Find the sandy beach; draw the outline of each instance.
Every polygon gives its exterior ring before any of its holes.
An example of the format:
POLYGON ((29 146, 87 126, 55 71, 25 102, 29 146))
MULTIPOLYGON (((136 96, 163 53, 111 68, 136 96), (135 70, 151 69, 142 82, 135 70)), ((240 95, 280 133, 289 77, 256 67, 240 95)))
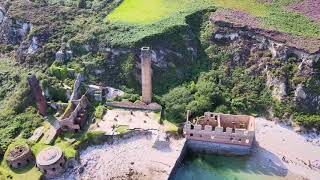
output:
POLYGON ((258 158, 262 158, 275 164, 275 166, 281 169, 303 177, 307 179, 316 180, 320 179, 320 148, 319 141, 320 137, 313 134, 299 134, 295 132, 289 127, 283 124, 278 124, 274 121, 268 121, 263 118, 256 118, 256 140, 257 146, 254 150, 253 156, 254 154, 258 158))
POLYGON ((90 147, 80 153, 80 163, 76 164, 73 168, 69 168, 68 171, 59 179, 78 179, 89 180, 96 179, 94 180, 117 179, 141 179, 156 180, 167 179, 176 161, 180 154, 180 151, 184 143, 184 139, 178 139, 170 138, 170 147, 153 148, 155 137, 156 139, 156 131, 147 135, 138 135, 128 139, 116 141, 112 145, 108 144, 90 147))

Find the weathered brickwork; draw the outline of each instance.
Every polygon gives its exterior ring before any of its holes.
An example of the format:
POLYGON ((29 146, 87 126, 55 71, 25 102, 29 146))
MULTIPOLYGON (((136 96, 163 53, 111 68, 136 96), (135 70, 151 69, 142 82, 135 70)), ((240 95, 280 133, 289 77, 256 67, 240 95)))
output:
POLYGON ((142 101, 147 104, 151 103, 152 101, 152 72, 151 68, 152 58, 151 51, 149 47, 142 47, 141 50, 141 66, 142 90, 142 101))
POLYGON ((20 168, 24 167, 30 163, 31 163, 34 161, 34 157, 32 152, 30 148, 27 146, 19 145, 10 150, 10 151, 6 159, 6 160, 8 164, 11 168, 20 168))
POLYGON ((86 96, 84 95, 78 100, 72 101, 71 107, 65 113, 59 122, 60 126, 63 131, 77 131, 81 129, 84 125, 86 121, 86 108, 88 105, 88 100, 86 96))
POLYGON ((184 127, 184 134, 186 137, 186 139, 210 142, 216 143, 227 144, 231 144, 245 146, 251 146, 254 140, 255 132, 255 118, 251 116, 241 115, 231 115, 215 113, 206 112, 205 115, 196 120, 194 124, 188 120, 184 127))
POLYGON ((37 156, 36 160, 37 166, 44 175, 46 177, 53 177, 65 171, 65 167, 66 159, 63 154, 62 150, 60 148, 53 146, 51 146, 41 151, 37 156))

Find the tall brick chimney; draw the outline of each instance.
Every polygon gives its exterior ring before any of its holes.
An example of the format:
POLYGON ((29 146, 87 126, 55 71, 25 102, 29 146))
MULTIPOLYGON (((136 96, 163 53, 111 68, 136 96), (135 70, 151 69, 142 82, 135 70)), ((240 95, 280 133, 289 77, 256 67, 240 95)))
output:
POLYGON ((29 74, 27 79, 34 98, 35 98, 39 113, 42 115, 46 115, 47 108, 47 104, 44 96, 43 95, 42 90, 37 79, 35 75, 31 74, 29 74))
POLYGON ((150 47, 142 47, 141 50, 141 66, 142 90, 142 101, 147 104, 151 103, 152 101, 152 74, 151 63, 152 63, 151 59, 152 57, 150 47))

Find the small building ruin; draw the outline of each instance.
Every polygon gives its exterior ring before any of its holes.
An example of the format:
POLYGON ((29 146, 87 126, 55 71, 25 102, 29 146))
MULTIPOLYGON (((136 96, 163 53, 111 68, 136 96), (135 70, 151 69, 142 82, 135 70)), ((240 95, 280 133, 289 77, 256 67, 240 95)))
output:
POLYGON ((47 177, 52 177, 57 175, 63 172, 65 169, 66 158, 65 158, 61 149, 57 147, 53 146, 52 146, 43 150, 38 154, 36 158, 36 162, 37 166, 43 174, 47 177))
POLYGON ((119 96, 123 96, 125 93, 122 91, 118 89, 111 87, 106 87, 94 85, 89 85, 88 88, 88 92, 87 90, 88 95, 93 96, 96 101, 100 101, 107 100, 115 98, 119 96))
MULTIPOLYGON (((217 113, 206 112, 202 117, 196 119, 192 122, 189 121, 188 118, 183 130, 187 141, 190 140, 197 143, 200 142, 205 142, 210 145, 210 143, 219 144, 232 145, 236 145, 232 147, 234 148, 241 147, 239 148, 250 150, 252 146, 254 140, 255 134, 255 118, 251 116, 243 115, 233 115, 217 113)), ((223 146, 219 146, 216 150, 218 151, 223 146)))
POLYGON ((9 153, 6 159, 6 160, 8 164, 11 168, 21 168, 26 166, 34 161, 34 157, 32 152, 30 148, 26 145, 18 145, 13 148, 13 149, 9 151, 9 153))
POLYGON ((83 128, 86 122, 86 109, 88 105, 89 102, 86 96, 84 95, 78 100, 72 100, 68 106, 67 109, 59 121, 59 125, 60 125, 62 131, 72 131, 76 132, 83 128))

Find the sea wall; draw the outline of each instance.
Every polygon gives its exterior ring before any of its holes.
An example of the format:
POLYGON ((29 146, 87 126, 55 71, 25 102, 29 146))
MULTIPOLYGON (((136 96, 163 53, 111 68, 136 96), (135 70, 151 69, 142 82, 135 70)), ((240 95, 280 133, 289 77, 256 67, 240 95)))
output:
POLYGON ((209 142, 194 140, 187 140, 186 143, 187 148, 189 152, 196 153, 216 154, 223 155, 246 155, 250 154, 251 150, 251 146, 245 146, 229 144, 222 144, 209 142))
POLYGON ((184 160, 188 153, 188 149, 186 141, 181 151, 179 158, 177 159, 175 164, 170 173, 168 180, 174 179, 173 178, 176 173, 178 168, 181 167, 184 160))

